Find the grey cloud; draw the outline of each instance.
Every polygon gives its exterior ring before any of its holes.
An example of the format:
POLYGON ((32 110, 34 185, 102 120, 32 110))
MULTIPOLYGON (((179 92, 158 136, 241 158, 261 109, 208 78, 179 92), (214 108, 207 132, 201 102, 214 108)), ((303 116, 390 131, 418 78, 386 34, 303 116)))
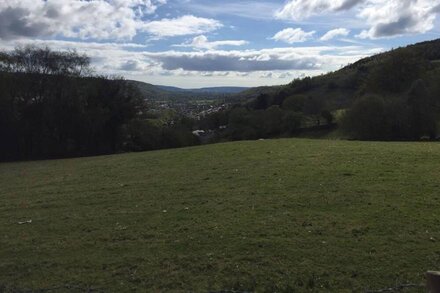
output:
POLYGON ((167 1, 161 0, 142 1, 138 0, 92 1, 65 0, 59 1, 35 0, 19 0, 11 1, 0 0, 0 39, 9 39, 44 37, 58 35, 70 38, 93 39, 107 40, 112 39, 132 39, 141 29, 141 25, 146 22, 145 15, 153 13, 158 6, 162 5, 167 1))
POLYGON ((363 0, 345 0, 341 5, 341 6, 336 9, 337 11, 348 10, 365 1, 363 0))
POLYGON ((366 27, 358 36, 361 38, 369 38, 392 37, 408 34, 425 33, 433 29, 436 21, 436 14, 440 13, 440 0, 288 0, 284 6, 276 15, 277 18, 292 20, 301 20, 309 17, 336 12, 346 11, 354 8, 358 8, 357 16, 365 21, 366 27))
POLYGON ((54 7, 48 7, 47 12, 46 10, 45 15, 49 18, 54 19, 59 17, 60 16, 60 12, 54 7))
POLYGON ((292 60, 284 60, 273 58, 266 60, 255 60, 238 56, 218 55, 211 54, 201 55, 165 55, 151 55, 150 58, 160 63, 165 70, 173 70, 182 69, 188 71, 202 71, 206 72, 213 71, 230 71, 245 72, 260 71, 283 70, 311 70, 321 68, 316 57, 305 57, 292 60))
POLYGON ((124 63, 119 67, 120 70, 127 71, 138 71, 139 69, 139 63, 136 61, 128 61, 124 63))
POLYGON ((389 23, 379 24, 375 27, 374 33, 374 37, 386 37, 398 35, 405 33, 407 28, 416 25, 418 21, 413 17, 410 15, 405 15, 400 17, 397 21, 389 23))
POLYGON ((0 39, 10 39, 18 37, 27 37, 44 36, 49 34, 48 28, 45 24, 41 23, 36 23, 30 24, 27 19, 30 13, 28 10, 21 8, 10 8, 10 7, 0 12, 0 39))
POLYGON ((433 13, 440 13, 440 4, 436 6, 431 10, 432 12, 433 13))

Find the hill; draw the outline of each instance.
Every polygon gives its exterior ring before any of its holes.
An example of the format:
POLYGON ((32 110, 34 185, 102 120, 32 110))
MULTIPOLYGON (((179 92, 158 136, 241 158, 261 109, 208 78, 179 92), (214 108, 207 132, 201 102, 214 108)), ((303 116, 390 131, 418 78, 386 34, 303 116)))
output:
MULTIPOLYGON (((416 79, 422 77, 426 71, 437 70, 440 58, 440 39, 429 41, 403 47, 362 59, 339 70, 315 77, 295 80, 289 84, 284 86, 261 87, 242 92, 238 94, 242 99, 251 98, 255 98, 261 94, 265 94, 269 95, 274 99, 273 104, 278 103, 291 95, 300 94, 325 101, 331 109, 337 109, 350 107, 353 101, 360 95, 370 92, 382 93, 388 89, 378 89, 368 88, 365 83, 371 78, 374 73, 380 74, 381 70, 384 73, 378 78, 382 78, 386 81, 391 77, 386 75, 390 72, 384 72, 382 67, 391 61, 395 61, 397 64, 394 78, 398 79, 393 81, 397 83, 400 80, 403 84, 403 88, 396 90, 389 88, 387 92, 401 92, 407 90, 416 79), (430 62, 431 66, 424 68, 423 72, 417 72, 419 66, 426 65, 426 62, 430 62), (406 70, 412 68, 417 70, 412 72, 398 71, 400 69, 406 70), (402 60, 402 57, 411 58, 414 60, 402 60), (405 61, 411 61, 415 64, 409 64, 405 61), (404 67, 408 65, 409 68, 404 67)), ((393 84, 385 84, 385 87, 390 87, 393 84)))
POLYGON ((227 124, 226 130, 218 135, 219 141, 297 136, 307 131, 333 130, 337 128, 342 137, 364 140, 419 140, 423 138, 438 139, 440 135, 439 127, 440 123, 440 39, 396 49, 363 59, 340 70, 319 76, 293 80, 290 84, 283 86, 253 88, 234 95, 236 101, 242 101, 241 105, 231 108, 220 121, 217 117, 206 119, 211 122, 216 120, 222 122, 210 128, 214 129, 227 124))
POLYGON ((171 292, 217 292, 221 290, 287 292, 364 292, 369 289, 380 289, 408 283, 419 284, 423 282, 425 270, 438 269, 440 235, 437 213, 440 207, 437 166, 440 159, 440 145, 433 143, 383 143, 287 139, 220 144, 182 149, 65 160, 0 164, 0 247, 0 291, 86 291, 90 289, 106 292, 130 291, 171 292))
POLYGON ((144 98, 152 100, 182 100, 205 99, 214 99, 221 98, 223 99, 233 94, 237 94, 248 89, 244 87, 212 87, 196 89, 184 89, 176 87, 168 86, 155 85, 143 82, 135 81, 127 81, 131 84, 136 86, 140 91, 144 98))
POLYGON ((222 94, 236 94, 244 91, 250 88, 246 87, 212 87, 189 89, 184 89, 176 87, 169 86, 165 86, 157 85, 158 88, 171 92, 195 93, 201 93, 222 94))
POLYGON ((171 97, 172 96, 170 92, 163 90, 160 88, 152 84, 137 81, 129 80, 128 83, 133 85, 137 87, 139 90, 144 98, 151 99, 158 99, 170 96, 171 97))

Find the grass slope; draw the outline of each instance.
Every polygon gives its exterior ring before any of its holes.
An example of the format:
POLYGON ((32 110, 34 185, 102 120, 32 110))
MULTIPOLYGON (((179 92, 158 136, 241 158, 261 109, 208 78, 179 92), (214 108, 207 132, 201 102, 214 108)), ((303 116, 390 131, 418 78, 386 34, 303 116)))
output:
POLYGON ((222 144, 184 149, 68 160, 0 164, 0 290, 54 288, 85 288, 91 286, 107 292, 128 291, 137 289, 149 291, 182 291, 203 292, 225 289, 271 291, 359 292, 371 288, 382 288, 401 283, 422 283, 426 269, 440 269, 440 193, 440 145, 433 143, 385 143, 287 139, 222 144), (30 219, 33 223, 20 225, 16 222, 30 219))

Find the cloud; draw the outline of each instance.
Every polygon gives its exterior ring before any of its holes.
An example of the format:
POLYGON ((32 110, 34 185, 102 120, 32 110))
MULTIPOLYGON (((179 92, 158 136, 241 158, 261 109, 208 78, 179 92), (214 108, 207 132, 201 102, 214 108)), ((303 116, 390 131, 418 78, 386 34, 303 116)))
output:
POLYGON ((437 13, 440 13, 440 0, 335 0, 331 1, 325 0, 289 0, 282 9, 277 12, 275 16, 281 19, 297 21, 317 15, 322 15, 346 11, 356 7, 357 15, 367 27, 357 37, 370 39, 383 38, 387 38, 410 34, 425 33, 433 29, 437 13))
POLYGON ((270 71, 268 72, 260 72, 259 74, 259 78, 266 79, 277 79, 292 80, 295 76, 299 77, 302 76, 304 77, 305 75, 298 72, 295 73, 297 74, 293 74, 289 72, 270 71))
POLYGON ((365 1, 363 0, 344 0, 342 1, 336 2, 337 4, 333 9, 337 11, 348 10, 365 1))
POLYGON ((235 40, 213 41, 209 41, 207 37, 203 35, 202 35, 195 37, 191 42, 178 45, 174 45, 174 46, 179 47, 191 47, 191 48, 208 50, 217 49, 218 47, 229 46, 241 46, 246 45, 249 43, 247 41, 241 40, 235 40))
POLYGON ((261 76, 258 77, 262 78, 266 78, 271 79, 273 77, 273 73, 271 72, 265 72, 259 75, 261 76))
POLYGON ((314 56, 298 56, 285 59, 275 53, 254 51, 219 51, 197 52, 184 52, 168 51, 170 52, 152 53, 146 55, 153 60, 159 62, 164 70, 173 70, 180 69, 190 71, 229 71, 248 72, 257 71, 280 70, 305 69, 319 69, 319 60, 314 56))
POLYGON ((286 3, 284 7, 276 13, 276 17, 282 19, 286 19, 301 20, 307 18, 311 16, 330 12, 346 10, 350 9, 361 3, 365 1, 365 0, 303 0, 291 0, 286 3))
POLYGON ((144 55, 155 62, 159 64, 162 69, 167 70, 177 70, 207 72, 212 71, 230 71, 243 72, 266 71, 273 71, 277 70, 282 71, 303 70, 316 71, 335 70, 342 66, 355 61, 372 54, 372 51, 366 49, 361 47, 351 46, 345 47, 309 47, 287 48, 278 48, 258 50, 230 51, 223 51, 183 52, 176 51, 156 52, 145 52, 144 55))
POLYGON ((294 28, 287 28, 275 34, 272 38, 273 39, 277 41, 282 41, 291 44, 295 43, 304 42, 312 38, 315 33, 317 33, 315 31, 307 32, 304 31, 300 28, 292 29, 294 28))
POLYGON ((350 30, 343 28, 339 28, 337 29, 331 30, 329 31, 320 38, 320 40, 325 41, 327 41, 333 39, 338 36, 348 36, 350 32, 350 30))
MULTIPOLYGON (((48 46, 55 50, 70 50, 75 49, 80 53, 85 53, 90 56, 96 73, 120 75, 130 78, 141 79, 152 82, 167 83, 180 83, 180 85, 190 82, 186 77, 192 77, 190 81, 203 83, 201 77, 217 77, 219 82, 234 84, 238 82, 234 77, 241 78, 247 77, 246 84, 257 85, 267 79, 260 80, 260 76, 265 72, 274 72, 273 80, 288 79, 293 76, 282 73, 289 72, 295 76, 300 74, 315 75, 338 69, 343 66, 384 50, 376 48, 368 48, 361 46, 345 46, 341 47, 327 46, 276 48, 257 50, 235 50, 231 51, 213 50, 190 52, 169 51, 161 52, 150 52, 146 46, 130 43, 106 43, 47 40, 32 40, 32 44, 42 46, 48 46), (227 80, 219 78, 229 78, 227 80)), ((16 46, 30 44, 25 40, 0 41, 0 50, 10 50, 16 46)))
POLYGON ((13 38, 17 36, 30 37, 38 35, 45 35, 50 34, 50 30, 44 23, 40 22, 36 22, 31 25, 29 25, 26 21, 22 21, 28 16, 29 12, 25 9, 21 8, 15 8, 7 7, 0 11, 0 38, 5 39, 9 39, 13 38))
POLYGON ((163 20, 149 22, 142 25, 142 30, 147 32, 152 35, 159 38, 179 36, 189 35, 200 34, 213 31, 218 29, 223 26, 219 21, 212 19, 198 17, 191 15, 186 15, 181 17, 172 19, 161 19, 163 20))
POLYGON ((124 62, 120 65, 119 69, 123 71, 137 71, 141 70, 139 62, 135 60, 130 60, 125 62, 124 62))
POLYGON ((431 13, 440 13, 440 4, 438 4, 438 5, 434 7, 431 9, 431 13))
POLYGON ((440 1, 432 0, 394 0, 388 1, 380 0, 380 5, 368 5, 359 13, 359 17, 364 18, 371 27, 363 31, 357 36, 361 38, 368 38, 372 39, 388 37, 392 37, 410 34, 425 33, 433 29, 438 7, 440 1))
POLYGON ((210 32, 223 26, 218 20, 186 15, 176 18, 151 21, 145 20, 146 16, 154 13, 159 6, 165 4, 167 0, 62 0, 2 0, 0 4, 0 39, 11 39, 24 37, 31 38, 57 36, 62 36, 70 38, 110 40, 131 40, 140 32, 146 32, 153 36, 158 38, 198 34, 210 32))
POLYGON ((278 76, 279 79, 285 79, 289 78, 290 79, 294 77, 294 75, 289 72, 282 72, 284 73, 280 73, 278 76))
POLYGON ((159 6, 165 4, 167 0, 62 0, 2 0, 0 4, 0 39, 7 39, 26 38, 57 36, 86 39, 131 39, 136 35, 143 18, 147 15, 154 13, 159 6))

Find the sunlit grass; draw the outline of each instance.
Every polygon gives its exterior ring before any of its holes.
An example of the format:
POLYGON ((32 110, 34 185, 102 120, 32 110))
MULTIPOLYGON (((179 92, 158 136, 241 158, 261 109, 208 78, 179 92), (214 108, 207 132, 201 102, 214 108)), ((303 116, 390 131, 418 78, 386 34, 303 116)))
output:
POLYGON ((84 288, 91 287, 109 291, 180 291, 203 292, 230 289, 254 291, 364 291, 370 288, 381 288, 401 283, 422 283, 425 270, 440 269, 440 145, 435 143, 375 143, 317 140, 285 139, 221 144, 183 149, 67 160, 0 164, 0 284, 7 288, 26 289, 51 288, 68 284, 84 288), (32 219, 32 223, 17 224, 32 219))

